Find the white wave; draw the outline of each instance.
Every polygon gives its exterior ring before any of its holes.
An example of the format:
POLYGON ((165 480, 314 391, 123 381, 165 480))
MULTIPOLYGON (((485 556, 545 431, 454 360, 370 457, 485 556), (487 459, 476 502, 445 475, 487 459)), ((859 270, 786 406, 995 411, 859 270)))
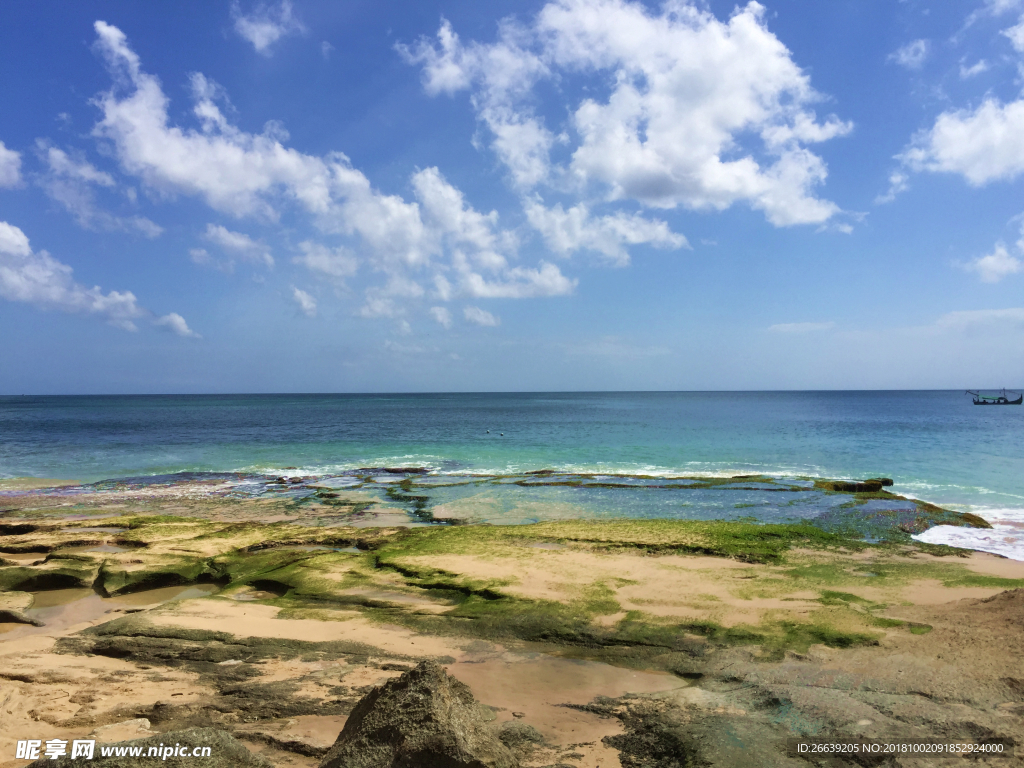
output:
POLYGON ((925 543, 944 545, 992 553, 1015 560, 1024 561, 1024 527, 1019 526, 993 523, 993 529, 982 529, 943 525, 935 526, 920 534, 911 537, 925 543))
POLYGON ((974 506, 969 510, 974 514, 978 515, 987 521, 993 524, 1000 523, 1014 525, 1024 525, 1024 509, 1020 508, 991 508, 974 506))

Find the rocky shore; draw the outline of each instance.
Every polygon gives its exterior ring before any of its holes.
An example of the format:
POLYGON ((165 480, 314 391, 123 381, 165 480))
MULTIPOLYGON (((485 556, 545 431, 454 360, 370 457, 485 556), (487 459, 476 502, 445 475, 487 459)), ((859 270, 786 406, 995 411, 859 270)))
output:
MULTIPOLYGON (((201 487, 88 496, 51 490, 3 497, 0 538, 0 767, 28 765, 14 756, 17 739, 96 739, 98 743, 210 743, 216 765, 343 766, 391 765, 672 768, 676 766, 807 765, 785 752, 788 737, 1008 740, 1024 747, 1024 562, 914 542, 899 525, 921 525, 893 516, 895 535, 870 544, 837 525, 651 520, 565 520, 528 525, 395 525, 398 513, 338 496, 317 501, 210 497, 201 487), (398 710, 408 715, 400 728, 387 719, 398 710)), ((872 487, 823 490, 850 497, 853 518, 866 519, 865 504, 886 491, 872 487)), ((888 758, 860 764, 928 765, 927 758, 888 758)), ((1018 758, 980 758, 979 764, 1022 765, 1018 758)), ((948 522, 956 514, 935 508, 921 513, 948 522)))

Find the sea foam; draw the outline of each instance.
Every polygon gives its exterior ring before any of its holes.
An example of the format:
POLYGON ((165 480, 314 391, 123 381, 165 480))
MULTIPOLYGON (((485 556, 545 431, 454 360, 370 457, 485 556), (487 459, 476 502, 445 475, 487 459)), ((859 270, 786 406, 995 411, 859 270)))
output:
POLYGON ((922 533, 911 537, 924 543, 939 544, 987 552, 1024 562, 1024 509, 1014 508, 1001 508, 999 509, 974 509, 974 513, 982 517, 992 525, 991 529, 970 528, 944 525, 935 526, 922 533))

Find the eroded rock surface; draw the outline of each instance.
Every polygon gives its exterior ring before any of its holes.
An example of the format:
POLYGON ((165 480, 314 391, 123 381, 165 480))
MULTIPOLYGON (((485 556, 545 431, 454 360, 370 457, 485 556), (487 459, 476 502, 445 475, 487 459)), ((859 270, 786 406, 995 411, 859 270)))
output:
POLYGON ((320 768, 518 768, 519 762, 487 726, 488 710, 476 702, 468 687, 449 675, 440 664, 428 660, 407 673, 372 690, 354 708, 336 742, 320 764, 320 768))

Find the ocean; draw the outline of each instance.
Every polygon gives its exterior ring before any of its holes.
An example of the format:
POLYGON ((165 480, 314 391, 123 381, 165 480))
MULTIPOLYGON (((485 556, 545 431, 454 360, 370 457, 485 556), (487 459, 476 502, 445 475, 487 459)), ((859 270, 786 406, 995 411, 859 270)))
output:
MULTIPOLYGON (((991 531, 939 526, 920 536, 923 540, 975 547, 1024 560, 1024 407, 975 407, 961 391, 831 391, 823 392, 707 392, 447 394, 120 396, 0 397, 0 478, 31 477, 77 480, 82 482, 183 473, 234 473, 247 476, 302 475, 343 476, 363 467, 424 467, 434 476, 508 475, 548 469, 563 473, 653 477, 767 475, 782 479, 891 477, 894 492, 983 517, 996 527, 991 531)), ((691 503, 670 513, 677 517, 708 515, 691 503)), ((644 516, 643 508, 622 501, 622 516, 644 516)), ((604 501, 603 514, 616 514, 615 501, 604 501)), ((748 514, 762 519, 755 503, 748 514)))

